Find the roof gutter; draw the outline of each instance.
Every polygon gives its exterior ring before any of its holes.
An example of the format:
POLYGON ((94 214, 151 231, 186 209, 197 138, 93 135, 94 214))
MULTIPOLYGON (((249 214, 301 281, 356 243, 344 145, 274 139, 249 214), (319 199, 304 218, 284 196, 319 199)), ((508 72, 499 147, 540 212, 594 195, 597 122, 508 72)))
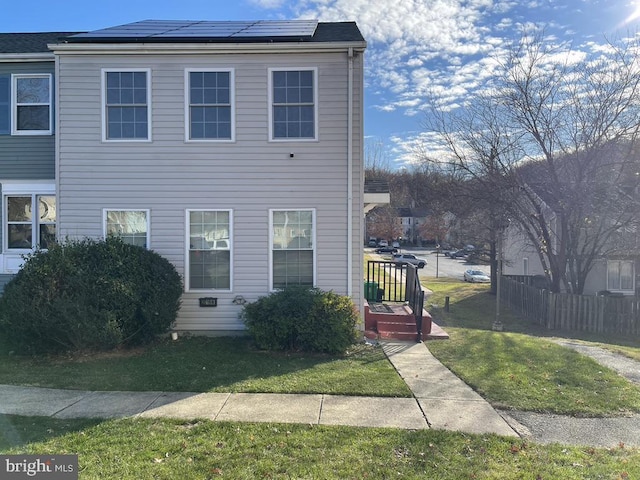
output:
POLYGON ((51 52, 38 52, 36 53, 0 53, 0 63, 15 62, 29 62, 50 61, 54 61, 54 54, 51 52))
POLYGON ((123 55, 175 54, 214 53, 226 54, 235 53, 263 53, 267 52, 290 53, 341 52, 351 49, 355 51, 363 51, 366 47, 366 42, 320 42, 314 43, 310 42, 296 43, 284 42, 282 43, 194 43, 190 44, 180 43, 109 43, 105 44, 99 43, 61 43, 51 44, 47 46, 57 54, 84 55, 106 54, 123 55))

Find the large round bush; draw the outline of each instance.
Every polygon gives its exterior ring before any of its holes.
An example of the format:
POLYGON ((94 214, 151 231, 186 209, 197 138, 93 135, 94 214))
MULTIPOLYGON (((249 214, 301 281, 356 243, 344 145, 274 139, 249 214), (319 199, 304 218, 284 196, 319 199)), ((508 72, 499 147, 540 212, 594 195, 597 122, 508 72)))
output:
POLYGON ((350 298, 315 288, 292 286, 260 298, 255 302, 245 305, 243 312, 244 321, 251 336, 259 348, 273 350, 295 350, 331 353, 343 353, 358 339, 356 328, 358 318, 358 312, 350 298))
POLYGON ((169 330, 176 317, 180 304, 182 285, 180 277, 172 264, 156 253, 143 248, 127 244, 114 236, 102 241, 87 239, 52 246, 48 251, 38 251, 28 256, 22 270, 6 285, 0 304, 0 329, 7 338, 15 351, 21 353, 36 353, 110 349, 120 345, 140 345, 169 330))

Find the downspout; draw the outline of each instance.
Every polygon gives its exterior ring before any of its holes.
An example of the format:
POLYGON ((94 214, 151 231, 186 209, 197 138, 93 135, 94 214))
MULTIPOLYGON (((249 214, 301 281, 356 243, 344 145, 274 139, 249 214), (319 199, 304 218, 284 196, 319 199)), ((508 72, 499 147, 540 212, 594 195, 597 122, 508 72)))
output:
POLYGON ((348 50, 348 95, 347 156, 347 222, 347 296, 353 296, 353 141, 352 137, 353 133, 353 70, 354 52, 352 46, 348 50))

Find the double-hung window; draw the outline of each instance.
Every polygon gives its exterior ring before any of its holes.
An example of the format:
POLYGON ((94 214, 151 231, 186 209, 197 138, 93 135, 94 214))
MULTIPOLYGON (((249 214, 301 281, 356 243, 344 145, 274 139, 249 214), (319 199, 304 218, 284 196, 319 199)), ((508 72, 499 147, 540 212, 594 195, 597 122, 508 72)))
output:
POLYGON ((186 139, 193 141, 214 140, 221 141, 234 141, 234 113, 233 109, 234 97, 234 81, 233 70, 199 70, 187 69, 186 74, 186 110, 185 115, 186 121, 186 139))
POLYGON ((187 261, 186 290, 231 290, 232 267, 231 260, 232 236, 232 212, 228 210, 187 210, 187 261))
POLYGON ((150 75, 150 69, 132 69, 130 70, 103 70, 103 140, 124 141, 144 141, 151 140, 150 75))
POLYGON ((150 232, 149 223, 149 210, 115 209, 103 209, 104 227, 104 234, 105 238, 109 236, 116 236, 122 239, 126 243, 143 247, 149 249, 149 236, 150 232))
POLYGON ((5 247, 7 252, 22 250, 27 250, 38 247, 46 250, 55 242, 56 234, 56 195, 22 194, 4 195, 5 223, 4 227, 5 233, 5 247))
MULTIPOLYGON (((48 74, 13 74, 12 78, 11 113, 11 135, 50 135, 52 131, 52 76, 48 74)), ((2 102, 2 94, 0 94, 0 102, 2 102)), ((0 111, 4 108, 0 105, 0 111)))
POLYGON ((631 260, 609 260, 607 263, 607 290, 621 292, 632 292, 634 289, 634 262, 631 260))
POLYGON ((303 210, 271 210, 270 215, 270 222, 271 284, 271 289, 279 289, 292 285, 315 286, 315 212, 312 208, 303 210))
POLYGON ((270 140, 317 140, 317 72, 316 68, 295 70, 273 68, 269 70, 270 126, 270 140))

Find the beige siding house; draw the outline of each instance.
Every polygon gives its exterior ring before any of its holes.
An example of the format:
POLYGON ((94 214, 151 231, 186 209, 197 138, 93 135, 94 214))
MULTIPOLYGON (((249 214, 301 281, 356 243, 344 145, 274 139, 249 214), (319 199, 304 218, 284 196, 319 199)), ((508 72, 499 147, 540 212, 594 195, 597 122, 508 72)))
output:
POLYGON ((102 238, 111 234, 154 250, 171 261, 183 277, 185 290, 175 330, 205 333, 233 333, 245 328, 239 316, 243 304, 289 284, 305 284, 351 296, 362 310, 363 108, 363 55, 366 44, 355 23, 321 23, 310 21, 218 22, 180 22, 146 21, 73 36, 50 46, 55 55, 57 86, 56 184, 59 238, 102 238))

